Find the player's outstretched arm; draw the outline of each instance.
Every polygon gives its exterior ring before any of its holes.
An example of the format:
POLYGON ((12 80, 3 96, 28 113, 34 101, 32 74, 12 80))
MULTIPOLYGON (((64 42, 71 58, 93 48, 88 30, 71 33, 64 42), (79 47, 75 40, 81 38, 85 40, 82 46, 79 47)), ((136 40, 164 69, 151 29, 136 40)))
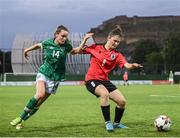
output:
POLYGON ((140 68, 144 67, 140 64, 136 63, 127 63, 123 65, 128 69, 140 68))
POLYGON ((79 46, 80 47, 73 48, 73 50, 69 53, 74 54, 78 54, 82 53, 82 52, 85 47, 85 45, 88 39, 94 35, 94 33, 87 33, 83 39, 83 40, 79 46))
POLYGON ((38 49, 42 47, 42 43, 38 43, 34 45, 33 45, 30 47, 25 49, 24 52, 24 56, 26 59, 27 61, 29 58, 29 53, 30 51, 38 49))

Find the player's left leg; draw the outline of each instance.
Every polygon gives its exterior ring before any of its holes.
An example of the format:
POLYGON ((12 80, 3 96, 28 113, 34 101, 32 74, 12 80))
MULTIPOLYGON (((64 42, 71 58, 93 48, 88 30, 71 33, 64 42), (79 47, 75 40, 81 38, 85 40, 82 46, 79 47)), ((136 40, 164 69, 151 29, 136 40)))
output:
POLYGON ((127 79, 127 86, 129 86, 129 83, 127 79))
POLYGON ((20 129, 24 126, 21 124, 24 124, 24 121, 28 119, 30 116, 29 117, 30 113, 31 112, 32 112, 36 106, 39 100, 43 99, 43 98, 45 95, 45 82, 41 80, 37 82, 36 85, 37 91, 36 89, 36 94, 32 97, 24 108, 23 112, 21 113, 20 117, 17 118, 11 121, 10 123, 12 126, 16 126, 16 129, 20 129))
POLYGON ((125 125, 121 124, 120 123, 122 117, 124 113, 126 103, 126 99, 125 98, 122 94, 117 88, 115 91, 114 89, 114 91, 110 93, 110 99, 114 101, 117 105, 115 108, 115 112, 114 123, 114 128, 127 128, 125 125))
POLYGON ((10 123, 12 126, 15 126, 23 121, 25 116, 28 115, 29 112, 34 108, 38 101, 34 98, 36 97, 32 97, 24 108, 24 109, 20 116, 12 120, 10 123))
POLYGON ((43 104, 45 100, 46 102, 46 99, 51 95, 49 93, 45 93, 45 94, 38 102, 34 108, 35 109, 33 109, 24 117, 24 121, 26 121, 26 120, 37 112, 42 104, 42 102, 43 104))
MULTIPOLYGON (((38 111, 40 105, 38 106, 38 104, 36 105, 36 107, 34 107, 28 114, 26 114, 26 116, 23 117, 23 120, 16 125, 16 128, 18 130, 22 129, 24 127, 24 121, 25 121, 30 118, 34 114, 38 111), (38 106, 38 107, 37 106, 38 106)), ((41 102, 41 105, 49 96, 48 97, 44 97, 38 101, 39 104, 41 102), (44 99, 44 100, 43 99, 44 99), (43 100, 43 101, 42 100, 43 100)))
POLYGON ((31 117, 32 115, 36 113, 40 106, 41 104, 42 106, 42 102, 43 104, 45 100, 46 102, 46 99, 51 95, 49 93, 45 93, 43 97, 41 97, 41 98, 33 109, 29 112, 27 112, 29 113, 25 115, 27 116, 24 116, 22 120, 18 123, 17 122, 16 129, 18 130, 22 129, 24 126, 24 121, 25 121, 31 117))
POLYGON ((27 120, 27 116, 29 116, 32 111, 33 111, 35 107, 37 107, 38 102, 40 102, 45 96, 45 81, 43 80, 38 80, 36 83, 36 92, 33 99, 31 99, 31 100, 27 105, 24 110, 24 112, 20 115, 22 116, 20 116, 22 120, 27 120))
POLYGON ((26 120, 37 112, 39 108, 42 104, 43 103, 44 103, 51 94, 55 94, 58 88, 59 84, 59 82, 53 81, 47 79, 43 79, 43 81, 39 80, 38 79, 36 85, 37 91, 35 95, 36 98, 39 99, 35 107, 25 116, 23 120, 26 120), (45 83, 43 84, 40 83, 42 82, 45 81, 45 83))
POLYGON ((126 82, 125 79, 123 85, 126 86, 126 82))

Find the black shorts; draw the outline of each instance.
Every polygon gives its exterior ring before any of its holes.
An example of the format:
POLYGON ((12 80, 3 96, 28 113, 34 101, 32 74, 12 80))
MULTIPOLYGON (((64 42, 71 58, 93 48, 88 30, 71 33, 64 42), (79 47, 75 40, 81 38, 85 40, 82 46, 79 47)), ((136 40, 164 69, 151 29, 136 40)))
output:
POLYGON ((93 94, 98 97, 95 93, 95 90, 98 85, 103 85, 108 91, 110 93, 115 90, 117 89, 117 87, 109 81, 95 80, 88 80, 90 81, 86 81, 85 83, 87 90, 93 94))

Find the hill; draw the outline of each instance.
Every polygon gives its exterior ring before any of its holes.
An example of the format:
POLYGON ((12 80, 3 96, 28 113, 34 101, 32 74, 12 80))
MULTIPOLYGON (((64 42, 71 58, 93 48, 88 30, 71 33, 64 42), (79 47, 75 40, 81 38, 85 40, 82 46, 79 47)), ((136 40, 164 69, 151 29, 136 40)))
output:
POLYGON ((144 39, 151 39, 156 41, 159 45, 159 47, 163 47, 163 40, 167 37, 170 32, 180 32, 180 16, 162 16, 144 17, 140 17, 136 16, 132 17, 122 16, 117 16, 115 17, 103 22, 102 24, 95 28, 91 28, 91 32, 95 33, 95 37, 94 38, 97 43, 104 43, 106 40, 108 34, 116 25, 120 25, 122 28, 125 38, 124 42, 121 45, 120 49, 123 54, 128 58, 132 51, 133 53, 134 47, 133 47, 139 40, 144 39))

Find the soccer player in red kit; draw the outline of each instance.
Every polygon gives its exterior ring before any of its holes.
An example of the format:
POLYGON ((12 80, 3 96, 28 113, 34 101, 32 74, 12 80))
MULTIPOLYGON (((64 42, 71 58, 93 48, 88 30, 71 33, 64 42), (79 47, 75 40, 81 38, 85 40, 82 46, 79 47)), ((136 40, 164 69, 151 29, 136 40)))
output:
POLYGON ((85 48, 81 51, 78 53, 89 54, 91 55, 90 64, 90 66, 86 75, 85 79, 85 83, 87 90, 100 99, 100 104, 102 112, 105 122, 106 130, 109 131, 113 131, 114 128, 128 128, 124 125, 119 123, 123 115, 125 109, 126 101, 126 100, 122 93, 118 90, 116 86, 109 81, 108 75, 115 67, 117 65, 121 68, 126 67, 124 68, 131 69, 141 67, 142 67, 142 65, 135 63, 128 63, 121 53, 115 51, 115 48, 119 45, 123 38, 121 28, 117 27, 109 33, 106 44, 102 45, 94 44, 90 46, 85 45, 87 41, 90 37, 93 37, 93 33, 87 33, 84 38, 80 46, 85 48), (109 98, 117 104, 115 108, 115 114, 114 121, 112 124, 110 117, 110 111, 109 98))
POLYGON ((127 85, 128 86, 129 85, 128 80, 128 72, 126 70, 124 74, 123 73, 124 86, 127 85))

